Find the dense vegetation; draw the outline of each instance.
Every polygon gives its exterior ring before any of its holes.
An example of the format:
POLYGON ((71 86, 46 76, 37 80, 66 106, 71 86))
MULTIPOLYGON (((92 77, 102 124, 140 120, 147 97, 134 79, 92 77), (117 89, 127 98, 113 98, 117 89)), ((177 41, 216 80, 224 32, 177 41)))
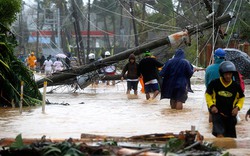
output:
POLYGON ((24 86, 23 91, 24 91, 23 98, 23 105, 34 105, 39 104, 42 98, 41 94, 38 89, 34 79, 33 72, 27 69, 27 67, 19 60, 18 60, 14 54, 14 49, 17 45, 17 42, 15 36, 10 29, 11 24, 16 20, 17 13, 21 11, 21 0, 0 0, 0 15, 5 15, 0 17, 0 85, 0 107, 13 106, 19 106, 21 94, 21 82, 24 82, 24 86))

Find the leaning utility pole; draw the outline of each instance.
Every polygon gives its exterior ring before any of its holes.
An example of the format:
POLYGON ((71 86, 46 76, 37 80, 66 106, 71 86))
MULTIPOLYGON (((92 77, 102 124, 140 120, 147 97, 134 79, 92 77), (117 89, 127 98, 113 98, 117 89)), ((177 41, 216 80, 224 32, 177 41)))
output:
POLYGON ((66 80, 72 79, 77 76, 85 74, 99 69, 114 63, 127 59, 132 52, 135 55, 139 55, 148 50, 154 49, 162 46, 167 45, 171 46, 180 44, 181 43, 185 43, 190 44, 189 40, 191 35, 195 35, 194 34, 223 24, 229 22, 234 16, 230 14, 228 14, 217 18, 213 23, 212 21, 199 24, 195 26, 187 26, 185 31, 178 32, 157 40, 149 42, 131 49, 128 49, 124 51, 109 57, 94 62, 90 64, 69 70, 60 72, 59 74, 50 76, 50 77, 43 79, 39 80, 36 82, 39 88, 43 87, 43 83, 44 81, 48 81, 48 86, 59 85, 64 85, 66 80))

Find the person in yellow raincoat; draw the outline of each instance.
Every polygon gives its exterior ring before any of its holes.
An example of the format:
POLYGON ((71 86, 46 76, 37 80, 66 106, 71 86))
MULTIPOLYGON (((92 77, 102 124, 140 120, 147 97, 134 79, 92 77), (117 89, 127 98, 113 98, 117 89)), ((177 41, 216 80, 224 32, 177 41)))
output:
POLYGON ((28 67, 32 70, 35 70, 36 66, 36 63, 37 59, 35 55, 34 56, 34 52, 31 52, 30 56, 28 57, 27 62, 28 67))

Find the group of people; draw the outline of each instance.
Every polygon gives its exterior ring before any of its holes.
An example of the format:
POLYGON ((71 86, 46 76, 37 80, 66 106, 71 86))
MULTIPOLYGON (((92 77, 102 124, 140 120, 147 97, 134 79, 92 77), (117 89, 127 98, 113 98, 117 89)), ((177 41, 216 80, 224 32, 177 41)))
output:
MULTIPOLYGON (((115 64, 111 64, 109 65, 104 67, 100 69, 99 69, 98 73, 101 74, 103 74, 107 76, 110 75, 115 75, 116 73, 116 66, 115 64)), ((96 58, 94 53, 89 53, 88 58, 88 63, 92 63, 96 61, 96 58)), ((111 56, 111 55, 110 51, 105 51, 103 56, 97 60, 102 60, 103 58, 107 58, 111 56)), ((105 81, 103 79, 103 83, 104 82, 108 85, 110 85, 110 81, 109 80, 105 81)), ((112 80, 111 83, 113 85, 115 85, 115 80, 112 80)), ((98 84, 98 82, 95 82, 95 84, 98 84)))
MULTIPOLYGON (((43 71, 46 75, 47 76, 51 75, 53 71, 54 72, 62 71, 64 66, 61 60, 59 59, 61 58, 56 58, 56 61, 53 62, 51 59, 51 55, 47 57, 47 59, 46 60, 43 54, 39 60, 40 65, 40 69, 43 74, 43 71)), ((28 56, 26 60, 27 66, 29 69, 35 71, 37 66, 37 61, 38 63, 36 56, 35 57, 34 52, 31 52, 29 56, 28 56)))
POLYGON ((169 60, 164 64, 156 59, 150 52, 151 51, 146 51, 144 54, 145 57, 137 64, 133 53, 129 57, 129 62, 124 67, 122 73, 122 81, 126 73, 127 81, 127 95, 133 89, 136 96, 137 94, 139 78, 142 77, 144 85, 146 98, 148 100, 154 100, 158 95, 161 91, 161 99, 167 98, 170 99, 170 104, 171 108, 179 110, 183 108, 183 104, 187 99, 188 91, 192 92, 190 83, 190 79, 192 76, 195 70, 191 64, 185 59, 185 55, 183 49, 177 49, 173 58, 169 60), (152 91, 153 93, 152 98, 150 95, 152 91), (159 68, 163 68, 160 71, 159 68))
POLYGON ((42 66, 42 70, 43 68, 46 76, 50 76, 52 73, 53 72, 58 72, 63 70, 63 66, 64 66, 60 59, 61 58, 56 58, 56 60, 53 64, 53 61, 52 61, 50 56, 48 56, 46 60, 44 62, 42 66))
MULTIPOLYGON (((161 99, 165 98, 170 99, 170 105, 172 109, 181 110, 188 97, 188 92, 193 92, 191 88, 190 81, 193 74, 196 70, 189 61, 185 60, 185 52, 181 49, 177 49, 173 58, 170 59, 164 64, 160 62, 148 51, 144 53, 145 58, 144 58, 138 63, 136 63, 136 59, 134 54, 129 55, 129 62, 124 67, 122 71, 122 81, 126 76, 127 82, 127 93, 128 95, 133 88, 135 96, 137 95, 139 78, 142 77, 143 79, 145 89, 146 99, 149 100, 155 99, 161 91, 161 99), (153 92, 153 96, 149 97, 151 92, 153 92), (162 68, 160 71, 157 69, 162 68)), ((214 63, 206 68, 205 79, 205 84, 206 88, 205 95, 209 113, 209 121, 213 124, 212 134, 217 137, 231 137, 236 138, 236 128, 237 120, 236 116, 243 106, 245 98, 244 91, 244 82, 241 75, 236 69, 235 65, 230 61, 226 61, 225 58, 226 53, 223 49, 219 48, 214 51, 214 63)), ((246 114, 246 121, 250 116, 250 108, 246 114)))
MULTIPOLYGON (((160 99, 170 99, 170 103, 171 109, 181 110, 188 97, 188 92, 192 92, 190 80, 193 74, 196 70, 189 61, 185 59, 185 53, 183 49, 177 49, 174 56, 170 59, 163 63, 159 61, 152 55, 150 51, 146 51, 144 54, 144 58, 137 63, 135 55, 133 53, 129 55, 127 64, 123 67, 121 80, 127 79, 127 89, 126 93, 129 95, 132 89, 134 91, 134 95, 138 95, 138 88, 139 78, 143 79, 143 85, 145 89, 146 100, 153 100, 161 93, 160 99)), ((214 51, 213 59, 214 63, 206 68, 205 77, 205 87, 206 85, 205 97, 209 114, 209 122, 212 122, 212 134, 217 137, 231 137, 236 138, 236 128, 237 120, 236 116, 243 106, 245 98, 244 91, 245 88, 242 76, 237 70, 234 64, 230 61, 226 61, 225 58, 226 52, 221 48, 219 48, 214 51)), ((48 56, 43 65, 46 75, 51 75, 53 68, 55 72, 63 70, 63 64, 58 57, 54 64, 48 56)), ((36 58, 33 51, 27 59, 27 64, 30 69, 34 70, 36 66, 36 58)), ((112 64, 101 69, 106 75, 114 75, 116 71, 116 67, 112 64)), ((95 55, 91 52, 88 57, 90 63, 95 61, 95 55)), ((246 121, 250 116, 250 108, 245 115, 246 121)), ((110 57, 110 51, 105 51, 105 58, 110 57)), ((106 84, 110 84, 108 80, 106 84)), ((114 81, 111 82, 114 86, 114 81)))
POLYGON ((209 122, 212 122, 213 127, 212 130, 212 134, 217 137, 230 137, 237 138, 236 132, 237 116, 238 112, 242 109, 244 102, 245 98, 244 91, 244 82, 241 78, 240 74, 237 70, 234 64, 230 61, 226 61, 225 58, 226 53, 223 49, 219 48, 214 51, 214 64, 207 67, 205 75, 205 79, 206 91, 205 96, 209 112, 209 122))

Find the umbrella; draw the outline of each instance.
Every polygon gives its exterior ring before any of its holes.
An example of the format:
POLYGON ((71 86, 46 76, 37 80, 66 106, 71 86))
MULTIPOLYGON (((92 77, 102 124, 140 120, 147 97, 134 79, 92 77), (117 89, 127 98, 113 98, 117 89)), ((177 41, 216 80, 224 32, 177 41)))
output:
POLYGON ((247 55, 248 54, 237 49, 231 48, 226 48, 224 49, 226 52, 225 59, 229 61, 233 62, 236 67, 236 69, 245 77, 243 78, 248 78, 249 80, 250 76, 250 57, 247 55))
POLYGON ((66 54, 60 53, 54 56, 57 56, 55 57, 62 58, 66 58, 68 56, 64 55, 66 54))

